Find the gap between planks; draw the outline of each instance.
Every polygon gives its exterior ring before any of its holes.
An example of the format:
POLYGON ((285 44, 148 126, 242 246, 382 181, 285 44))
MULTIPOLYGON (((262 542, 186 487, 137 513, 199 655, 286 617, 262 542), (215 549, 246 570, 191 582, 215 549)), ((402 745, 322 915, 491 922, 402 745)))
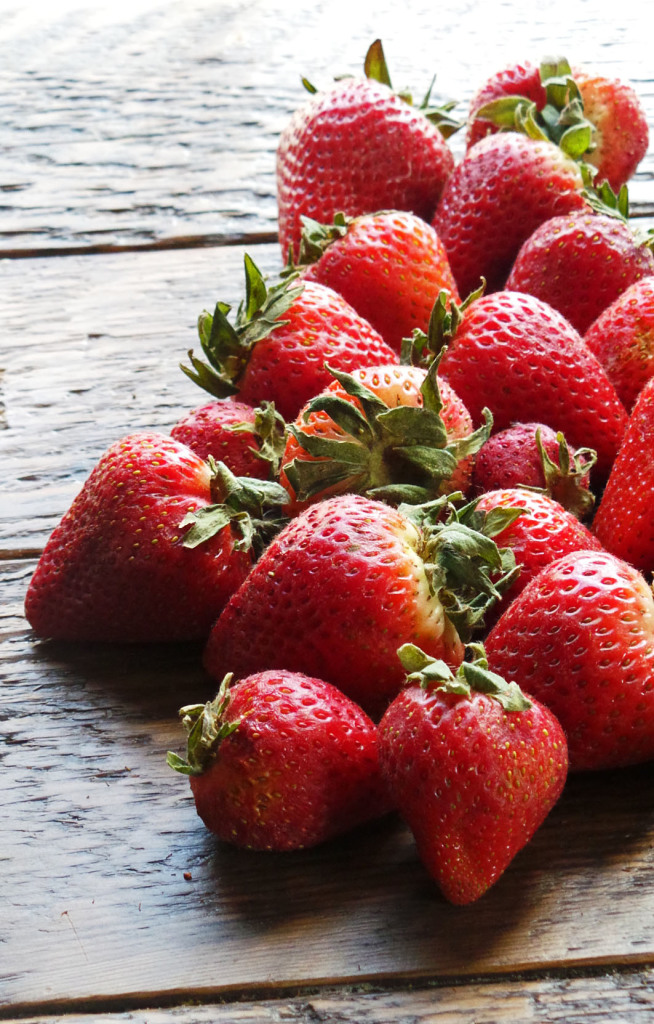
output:
POLYGON ((112 243, 100 243, 76 246, 48 246, 44 247, 8 249, 0 251, 0 259, 10 259, 14 260, 35 258, 96 255, 119 253, 160 251, 203 248, 223 246, 244 246, 275 243, 279 240, 276 232, 259 232, 236 235, 217 234, 182 236, 175 236, 142 243, 135 242, 122 244, 112 243))
MULTIPOLYGON (((234 1014, 251 1024, 265 1024, 285 1018, 303 1024, 335 1020, 329 1013, 339 1008, 338 1020, 364 1023, 363 1000, 372 1004, 382 1003, 387 1010, 403 1008, 417 1024, 422 1020, 427 1024, 433 1020, 432 1013, 456 1012, 460 996, 466 1005, 462 1019, 469 1022, 470 1000, 476 1001, 478 1012, 488 996, 506 1006, 507 997, 522 995, 537 1004, 566 989, 568 1006, 575 989, 583 989, 587 999, 589 989, 597 989, 597 995, 610 1010, 612 994, 627 993, 626 1000, 642 1004, 645 1011, 651 1014, 654 1003, 654 964, 650 961, 608 962, 553 966, 544 969, 437 977, 376 977, 333 985, 333 980, 305 985, 274 985, 257 988, 197 989, 165 993, 147 992, 108 997, 47 1001, 0 1007, 0 1020, 47 1023, 44 1018, 75 1014, 80 1024, 98 1019, 97 1015, 120 1015, 148 1011, 169 1011, 172 1024, 174 1011, 196 1011, 199 1016, 203 1007, 212 1012, 211 1020, 218 1024, 215 1012, 221 1013, 219 1020, 235 1024, 234 1014), (427 999, 440 1002, 429 1011, 415 1012, 427 999), (251 1015, 258 1006, 262 1012, 256 1019, 251 1015), (325 1003, 323 1013, 316 1005, 325 1003)), ((520 1017, 520 1021, 550 1022, 546 1005, 543 1016, 520 1017)), ((380 1019, 373 1012, 370 1023, 380 1019)), ((519 1024, 518 1019, 511 1016, 512 1024, 519 1024)))

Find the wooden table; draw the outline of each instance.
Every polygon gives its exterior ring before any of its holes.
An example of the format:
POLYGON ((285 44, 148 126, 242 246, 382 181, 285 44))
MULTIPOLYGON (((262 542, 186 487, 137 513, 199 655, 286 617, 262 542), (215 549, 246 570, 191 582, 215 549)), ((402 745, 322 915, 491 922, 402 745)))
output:
MULTIPOLYGON (((654 1007, 654 774, 653 766, 573 779, 545 825, 487 897, 467 908, 447 906, 423 871, 407 830, 394 818, 302 855, 249 855, 218 845, 197 819, 187 785, 165 766, 165 750, 181 746, 177 707, 210 697, 213 687, 200 668, 198 649, 78 647, 35 641, 21 615, 25 588, 44 542, 102 451, 122 434, 144 427, 167 431, 181 413, 204 400, 177 368, 194 338, 199 310, 241 297, 243 252, 247 249, 266 272, 280 269, 275 233, 274 150, 279 131, 301 99, 300 72, 324 86, 334 72, 358 71, 367 43, 382 36, 395 84, 425 89, 434 69, 440 90, 465 102, 485 77, 504 63, 558 52, 634 82, 654 124, 654 96, 647 4, 626 0, 615 19, 578 0, 540 5, 527 22, 519 4, 418 4, 313 5, 270 0, 176 5, 135 0, 131 5, 57 5, 37 13, 29 5, 1 11, 0 54, 3 112, 0 140, 0 349, 2 356, 0 563, 3 599, 0 768, 0 1018, 161 1022, 396 1021, 501 1022, 651 1021, 654 1007)), ((631 189, 633 213, 647 226, 654 211, 653 161, 647 157, 631 189)))

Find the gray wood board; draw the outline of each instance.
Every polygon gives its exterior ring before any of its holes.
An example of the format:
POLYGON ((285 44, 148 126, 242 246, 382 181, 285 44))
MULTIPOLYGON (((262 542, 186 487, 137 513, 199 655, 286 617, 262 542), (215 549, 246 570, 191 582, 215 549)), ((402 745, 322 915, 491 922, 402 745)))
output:
MULTIPOLYGON (((410 86, 420 99, 436 72, 435 94, 459 100, 458 113, 464 115, 469 99, 489 74, 511 63, 563 53, 572 61, 633 83, 654 125, 654 99, 649 32, 643 30, 650 16, 644 0, 625 0, 617 17, 577 0, 558 0, 517 11, 515 5, 446 0, 437 7, 412 0, 401 9, 388 0, 376 3, 305 5, 278 0, 163 2, 77 4, 73 0, 51 5, 5 4, 0 25, 0 86, 4 100, 0 132, 0 250, 9 251, 112 244, 125 245, 274 233, 276 229, 274 155, 279 133, 306 95, 300 84, 301 74, 325 88, 336 74, 360 73, 366 47, 379 35, 384 41, 395 87, 410 86)), ((633 211, 652 212, 649 191, 654 166, 648 154, 631 189, 633 211)), ((457 155, 463 150, 461 137, 451 142, 457 155)))

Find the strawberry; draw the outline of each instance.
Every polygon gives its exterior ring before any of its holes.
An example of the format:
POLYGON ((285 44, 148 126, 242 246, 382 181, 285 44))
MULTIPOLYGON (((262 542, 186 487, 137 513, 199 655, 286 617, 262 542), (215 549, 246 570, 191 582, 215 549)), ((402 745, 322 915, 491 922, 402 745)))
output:
POLYGON ((571 769, 580 770, 607 769, 640 762, 654 758, 654 600, 651 589, 637 570, 607 551, 576 551, 553 562, 535 577, 504 613, 486 639, 486 652, 494 670, 510 679, 518 672, 521 684, 529 694, 546 704, 560 721, 567 737, 571 769))
POLYGON ((641 392, 627 425, 626 431, 593 522, 593 532, 607 549, 640 570, 650 572, 654 569, 654 529, 652 523, 652 504, 654 496, 654 377, 645 386, 641 392))
POLYGON ((582 96, 585 115, 594 126, 593 147, 583 158, 595 168, 595 178, 597 182, 607 181, 615 192, 632 177, 647 151, 649 138, 647 116, 638 96, 632 87, 618 79, 610 79, 588 71, 576 69, 575 78, 582 96))
POLYGON ((365 215, 350 219, 338 215, 332 225, 321 225, 303 218, 304 228, 299 257, 300 264, 310 264, 303 274, 303 280, 315 280, 336 290, 376 329, 393 349, 399 352, 403 338, 410 337, 415 328, 427 330, 432 309, 440 291, 444 290, 458 302, 458 293, 444 247, 434 229, 422 219, 409 212, 392 211, 365 215))
POLYGON ((397 361, 397 356, 376 331, 336 292, 315 282, 300 283, 294 274, 268 290, 258 269, 250 257, 245 255, 246 297, 232 326, 227 317, 231 307, 219 301, 212 315, 205 311, 199 318, 199 332, 202 348, 209 362, 204 362, 189 352, 191 367, 181 367, 193 381, 218 398, 238 394, 241 401, 253 406, 271 400, 283 418, 293 419, 305 402, 330 382, 331 377, 324 364, 328 360, 335 368, 350 371, 358 366, 397 361))
POLYGON ((578 144, 586 126, 590 128, 588 140, 577 153, 592 169, 597 182, 607 181, 616 192, 632 177, 648 148, 648 128, 646 112, 632 87, 618 79, 611 79, 580 68, 572 69, 565 59, 545 62, 538 68, 529 63, 511 66, 492 75, 471 101, 468 120, 467 141, 468 148, 485 135, 503 129, 528 130, 535 135, 537 129, 556 141, 574 125, 578 144))
POLYGON ((284 447, 285 423, 272 404, 264 402, 261 407, 255 408, 233 397, 212 402, 192 410, 177 421, 171 430, 171 436, 192 449, 204 461, 210 456, 226 465, 235 476, 269 479, 277 477, 279 458, 284 447))
POLYGON ((450 903, 467 904, 479 899, 496 881, 537 830, 558 799, 566 782, 568 763, 565 735, 553 714, 537 701, 526 698, 512 676, 510 683, 490 669, 482 646, 471 647, 471 660, 463 662, 456 673, 409 644, 398 651, 407 672, 407 685, 387 709, 379 725, 380 766, 400 813, 413 832, 421 860, 450 903))
POLYGON ((488 134, 494 134, 500 130, 500 126, 489 116, 485 116, 479 112, 491 104, 509 97, 520 97, 535 105, 541 111, 547 102, 547 94, 542 82, 540 68, 529 62, 512 65, 496 72, 483 84, 470 101, 466 132, 466 145, 468 149, 488 134))
POLYGON ((600 362, 626 409, 631 411, 640 392, 649 379, 654 375, 654 276, 644 277, 631 285, 601 313, 584 335, 584 341, 600 362))
POLYGON ((604 215, 588 210, 555 217, 542 224, 523 244, 516 258, 506 284, 506 289, 533 294, 560 311, 582 335, 606 307, 633 283, 646 276, 654 274, 654 256, 648 245, 638 241, 626 220, 619 216, 604 215))
POLYGON ((511 550, 520 569, 518 577, 502 596, 501 602, 493 608, 493 619, 509 604, 542 569, 556 559, 576 550, 601 549, 602 545, 586 526, 582 524, 572 512, 568 511, 548 495, 518 487, 488 491, 480 496, 475 507, 476 513, 487 514, 498 509, 522 508, 521 514, 495 535, 496 543, 511 550))
POLYGON ((483 277, 490 292, 502 288, 522 244, 543 221, 585 207, 582 174, 577 164, 551 141, 534 139, 511 132, 484 137, 469 150, 448 179, 442 194, 432 223, 445 247, 460 294, 466 296, 480 285, 483 277))
POLYGON ((447 130, 440 111, 429 107, 429 93, 420 108, 413 107, 409 97, 394 94, 380 44, 377 40, 368 51, 365 67, 366 78, 343 78, 329 89, 319 92, 309 86, 313 94, 310 100, 296 111, 278 139, 276 167, 280 241, 284 258, 299 252, 302 214, 326 224, 339 212, 353 217, 382 210, 408 210, 428 221, 432 216, 444 184, 454 165, 454 159, 441 131, 447 130), (441 122, 441 130, 431 120, 441 122))
POLYGON ((230 482, 218 473, 212 478, 211 468, 183 444, 163 435, 147 432, 132 434, 113 444, 102 456, 47 543, 29 585, 25 603, 26 618, 38 636, 66 640, 136 642, 203 640, 228 599, 246 577, 254 558, 248 536, 251 521, 237 498, 229 509, 223 504, 214 515, 212 529, 204 530, 206 510, 229 499, 230 482))
POLYGON ((626 414, 601 366, 577 333, 562 315, 534 296, 506 291, 476 298, 461 312, 454 308, 450 315, 443 304, 435 313, 428 345, 432 352, 439 352, 443 341, 449 337, 448 347, 440 363, 440 374, 454 389, 470 412, 474 422, 479 422, 483 406, 488 406, 493 416, 495 429, 499 431, 518 421, 537 420, 561 431, 573 446, 590 445, 597 453, 597 476, 606 479, 626 425, 626 414))
POLYGON ((209 829, 225 842, 249 849, 283 851, 312 847, 388 811, 389 804, 379 770, 377 729, 367 715, 336 688, 316 678, 282 670, 259 672, 231 685, 231 673, 226 676, 215 699, 207 704, 186 706, 179 711, 188 733, 187 760, 169 752, 167 763, 177 771, 188 775, 198 814, 209 829))
POLYGON ((203 660, 212 677, 221 679, 227 665, 239 676, 269 668, 284 668, 316 676, 337 686, 374 716, 380 714, 404 681, 395 650, 404 642, 413 642, 455 667, 463 656, 462 642, 479 622, 486 606, 499 598, 502 587, 513 581, 512 564, 491 540, 493 530, 501 529, 514 513, 492 517, 483 532, 473 530, 453 515, 445 498, 411 511, 406 505, 399 510, 360 495, 339 495, 313 505, 292 520, 271 542, 213 627, 203 660), (505 569, 503 580, 492 585, 489 574, 505 569))
POLYGON ((472 486, 474 493, 481 494, 486 491, 523 486, 543 491, 581 520, 593 508, 595 498, 589 489, 590 471, 596 460, 596 453, 590 448, 570 449, 563 434, 546 425, 533 423, 516 423, 493 435, 484 443, 475 458, 472 486))
POLYGON ((469 487, 474 452, 482 445, 490 430, 490 422, 473 434, 471 416, 447 382, 438 382, 436 359, 427 371, 419 367, 395 365, 363 368, 350 375, 335 372, 332 384, 308 403, 289 429, 279 482, 290 492, 293 510, 332 494, 353 491, 395 503, 425 501, 447 491, 465 490, 469 487))

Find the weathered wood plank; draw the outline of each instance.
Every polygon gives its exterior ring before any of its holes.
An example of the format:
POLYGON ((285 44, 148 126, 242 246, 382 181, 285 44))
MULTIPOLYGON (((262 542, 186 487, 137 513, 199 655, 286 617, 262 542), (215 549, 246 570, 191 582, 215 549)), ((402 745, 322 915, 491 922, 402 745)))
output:
POLYGON ((63 1010, 71 1000, 123 999, 154 1006, 160 998, 211 1000, 253 990, 271 993, 289 986, 460 977, 582 965, 649 964, 654 958, 654 766, 573 779, 549 819, 495 887, 478 903, 461 909, 446 904, 420 866, 410 834, 393 817, 318 849, 287 855, 246 854, 216 843, 195 814, 187 783, 165 766, 165 750, 184 747, 175 711, 181 704, 209 698, 213 686, 201 673, 198 649, 79 647, 33 641, 21 618, 23 596, 33 562, 0 562, 5 603, 0 654, 0 716, 3 726, 0 832, 4 904, 0 922, 0 1005, 7 1015, 40 1003, 63 1010))
MULTIPOLYGON (((0 34, 0 85, 3 97, 3 122, 0 128, 0 247, 4 251, 211 236, 215 238, 276 230, 274 155, 278 134, 305 95, 299 83, 302 73, 324 88, 336 73, 359 73, 366 48, 377 35, 384 39, 395 84, 424 93, 435 71, 440 93, 459 100, 460 115, 474 90, 494 71, 507 63, 564 52, 572 60, 633 82, 654 125, 654 97, 645 0, 624 0, 618 19, 609 23, 601 7, 591 10, 560 1, 522 9, 510 4, 495 5, 491 18, 483 16, 479 5, 443 0, 435 17, 432 6, 409 0, 400 18, 393 0, 363 0, 347 7, 347 32, 343 33, 343 9, 339 4, 307 5, 277 0, 223 1, 196 0, 192 3, 80 4, 69 1, 32 9, 29 3, 4 10, 0 34)), ((644 162, 632 189, 633 210, 649 202, 654 163, 651 153, 644 162)), ((453 140, 454 150, 460 153, 463 140, 453 140)))
MULTIPOLYGON (((652 970, 611 973, 602 976, 473 983, 455 986, 441 985, 405 990, 379 990, 371 986, 359 986, 356 990, 312 992, 291 998, 245 1002, 212 1003, 207 1005, 187 1004, 170 1009, 160 1008, 99 1015, 67 1014, 66 1024, 88 1024, 99 1021, 105 1024, 172 1024, 182 1021, 186 1024, 277 1024, 281 1021, 292 1021, 298 1024, 326 1024, 337 1021, 341 1024, 388 1024, 390 1020, 418 1024, 540 1024, 586 1024, 591 1020, 650 1024, 654 1002, 654 975, 652 970)), ((21 1018, 24 1024, 34 1024, 44 1018, 21 1018)))

